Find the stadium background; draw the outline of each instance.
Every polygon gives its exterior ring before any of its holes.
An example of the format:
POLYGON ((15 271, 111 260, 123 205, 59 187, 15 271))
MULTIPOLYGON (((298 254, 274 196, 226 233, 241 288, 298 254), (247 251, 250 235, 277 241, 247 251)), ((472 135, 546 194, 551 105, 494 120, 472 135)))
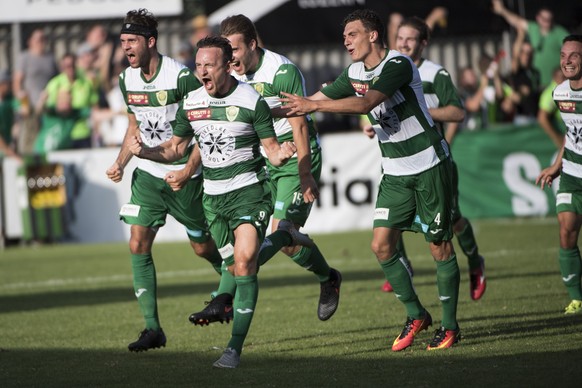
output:
MULTIPOLYGON (((341 19, 353 9, 365 7, 374 9, 387 18, 390 12, 426 16, 435 5, 424 1, 392 2, 372 0, 280 0, 267 3, 252 0, 228 1, 174 0, 64 0, 60 2, 38 0, 26 4, 32 7, 67 7, 79 9, 99 7, 105 16, 98 18, 80 18, 78 13, 69 20, 63 11, 45 20, 26 21, 0 16, 0 68, 13 69, 15 55, 25 47, 25 39, 34 28, 42 25, 48 33, 51 49, 57 57, 80 46, 87 28, 97 22, 106 25, 113 38, 117 36, 123 13, 112 15, 107 3, 131 9, 150 4, 160 20, 159 48, 162 53, 173 56, 191 31, 192 17, 201 14, 209 15, 209 20, 226 8, 233 13, 263 13, 258 4, 275 8, 255 20, 266 47, 285 54, 298 64, 306 76, 308 92, 314 92, 322 83, 334 78, 350 61, 341 43, 341 19), (167 15, 167 11, 178 2, 179 14, 167 15)), ((46 159, 63 167, 68 183, 59 191, 67 200, 66 206, 32 208, 34 194, 27 189, 26 181, 32 173, 15 167, 10 160, 4 160, 2 178, 2 212, 0 219, 2 242, 23 239, 61 239, 84 242, 125 241, 128 236, 128 228, 117 220, 117 209, 129 196, 129 180, 118 186, 106 180, 103 172, 115 157, 116 150, 110 150, 72 151, 50 153, 46 159)), ((461 205, 466 215, 480 218, 487 217, 545 216, 554 214, 553 192, 536 188, 532 183, 539 170, 550 162, 554 151, 539 129, 510 130, 463 134, 459 139, 464 148, 454 146, 453 150, 461 168, 461 205), (524 150, 522 144, 540 144, 537 148, 524 150)), ((317 115, 326 160, 323 175, 322 196, 307 227, 310 232, 336 232, 347 228, 366 229, 370 227, 375 185, 379 171, 375 143, 347 133, 357 128, 357 117, 333 115, 317 115)), ((449 9, 447 24, 437 28, 426 56, 445 65, 453 75, 458 67, 474 64, 482 53, 494 54, 502 50, 509 52, 513 33, 503 21, 490 12, 490 0, 473 1, 469 8, 464 1, 446 0, 438 3, 449 9)), ((582 5, 561 1, 506 1, 511 9, 531 19, 540 5, 548 5, 554 10, 556 22, 574 32, 580 30, 582 5)), ((171 220, 160 233, 159 240, 185 239, 182 228, 171 220)), ((4 10, 10 0, 0 0, 0 4, 4 10)))

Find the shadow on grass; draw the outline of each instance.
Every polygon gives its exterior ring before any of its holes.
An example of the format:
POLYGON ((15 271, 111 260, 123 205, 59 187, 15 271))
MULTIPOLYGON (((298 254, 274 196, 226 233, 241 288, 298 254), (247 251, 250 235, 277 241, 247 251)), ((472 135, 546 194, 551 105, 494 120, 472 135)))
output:
MULTIPOLYGON (((0 314, 13 312, 32 311, 40 309, 55 308, 70 306, 83 306, 109 303, 126 302, 135 300, 131 284, 129 282, 127 287, 123 287, 89 290, 45 291, 31 294, 0 296, 0 314)), ((164 285, 162 280, 158 280, 158 297, 162 299, 188 295, 201 294, 209 295, 211 291, 216 289, 219 281, 218 276, 212 276, 212 280, 202 282, 198 281, 191 284, 182 284, 164 285)), ((280 276, 270 275, 263 277, 259 276, 260 290, 289 286, 312 284, 317 285, 317 279, 310 273, 304 271, 302 275, 280 276)), ((384 280, 382 272, 378 270, 355 271, 343 272, 343 278, 344 282, 378 279, 378 289, 384 280)), ((436 285, 436 272, 429 269, 416 269, 414 283, 416 287, 436 285)), ((529 272, 531 273, 510 274, 488 276, 489 281, 503 278, 528 277, 542 277, 556 274, 552 272, 529 272)), ((297 267, 297 273, 301 273, 301 269, 297 267)), ((467 280, 462 277, 462 282, 467 280)))
POLYGON ((5 349, 0 351, 0 380, 4 388, 21 387, 212 387, 226 386, 237 387, 440 387, 526 387, 558 386, 563 387, 579 387, 579 374, 567 372, 578 369, 581 353, 574 351, 527 353, 516 352, 510 355, 476 356, 455 348, 442 352, 430 352, 423 351, 395 353, 385 350, 372 349, 355 357, 343 354, 334 347, 326 353, 339 353, 333 356, 301 356, 276 353, 266 353, 266 349, 245 351, 239 368, 232 370, 215 369, 210 366, 221 355, 219 350, 196 350, 189 352, 173 352, 166 349, 137 354, 122 351, 80 350, 31 350, 5 349))

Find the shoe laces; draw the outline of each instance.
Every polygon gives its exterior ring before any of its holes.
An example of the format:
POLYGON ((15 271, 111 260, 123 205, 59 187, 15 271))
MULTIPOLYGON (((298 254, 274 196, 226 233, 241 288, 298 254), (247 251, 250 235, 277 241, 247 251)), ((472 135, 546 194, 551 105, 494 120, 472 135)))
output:
POLYGON ((435 335, 431 343, 431 346, 436 346, 442 342, 445 339, 447 331, 443 326, 435 331, 435 335))
POLYGON ((400 338, 403 338, 407 336, 412 329, 413 327, 414 319, 411 317, 407 317, 407 318, 404 329, 403 330, 400 336, 400 338))

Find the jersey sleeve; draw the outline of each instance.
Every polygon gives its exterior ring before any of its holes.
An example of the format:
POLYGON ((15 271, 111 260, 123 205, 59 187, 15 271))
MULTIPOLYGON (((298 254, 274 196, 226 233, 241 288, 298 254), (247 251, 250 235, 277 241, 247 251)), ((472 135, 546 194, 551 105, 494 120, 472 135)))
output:
POLYGON ((455 106, 463 109, 463 106, 457 91, 447 70, 441 68, 436 75, 434 81, 434 86, 436 94, 439 100, 439 107, 450 106, 455 106))
POLYGON ((202 84, 190 69, 184 68, 179 72, 178 77, 177 93, 179 98, 183 99, 189 92, 199 88, 202 84))
POLYGON ((173 128, 173 135, 180 137, 185 137, 193 135, 193 131, 187 116, 186 112, 183 108, 183 100, 180 105, 176 114, 176 119, 173 128))
POLYGON ((273 126, 273 122, 272 118, 271 111, 266 101, 262 97, 257 100, 254 115, 253 126, 259 138, 263 138, 276 137, 275 131, 273 126))
POLYGON ((551 86, 544 89, 540 96, 538 105, 539 109, 546 112, 550 114, 554 113, 558 109, 553 98, 553 91, 556 85, 551 83, 551 86))
POLYGON ((335 100, 348 97, 355 95, 355 91, 353 88, 348 76, 348 68, 346 68, 334 82, 325 86, 321 91, 325 96, 331 99, 335 100))
POLYGON ((273 81, 273 90, 282 97, 281 92, 286 92, 292 94, 296 94, 300 96, 305 96, 305 92, 303 78, 298 68, 292 64, 282 64, 275 74, 273 81))
POLYGON ((125 71, 124 71, 119 74, 119 80, 118 84, 122 94, 124 101, 125 104, 127 108, 127 113, 131 114, 135 113, 131 110, 129 102, 128 101, 127 89, 125 83, 125 71))
POLYGON ((393 96, 401 87, 410 84, 413 75, 412 64, 409 60, 404 57, 396 56, 386 62, 377 81, 371 83, 370 88, 378 91, 389 97, 393 96))

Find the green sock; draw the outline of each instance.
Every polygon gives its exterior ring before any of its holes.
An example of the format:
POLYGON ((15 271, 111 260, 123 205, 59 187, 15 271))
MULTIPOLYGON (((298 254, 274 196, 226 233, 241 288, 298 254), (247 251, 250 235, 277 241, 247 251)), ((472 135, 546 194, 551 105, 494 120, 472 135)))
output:
POLYGON ((396 296, 405 306, 407 312, 407 316, 417 319, 423 318, 426 310, 425 309, 420 302, 413 286, 411 277, 409 271, 403 262, 404 260, 401 253, 397 251, 389 260, 380 263, 386 279, 389 281, 392 286, 396 296))
POLYGON ((400 252, 401 256, 408 258, 405 248, 403 238, 403 234, 401 234, 399 240, 397 241, 396 248, 397 252, 400 252))
POLYGON ((580 253, 578 247, 571 249, 564 249, 560 248, 559 253, 559 264, 563 282, 567 289, 569 295, 571 299, 582 300, 582 292, 580 279, 582 271, 582 265, 580 253))
POLYGON ((277 230, 265 238, 260 248, 259 252, 258 261, 260 267, 269 260, 282 248, 286 246, 289 246, 292 242, 291 236, 286 232, 281 230, 277 230))
POLYGON ((160 328, 157 305, 157 288, 155 267, 151 253, 147 254, 132 254, 131 259, 134 289, 140 309, 144 317, 147 329, 159 330, 160 328))
POLYGON ((329 280, 330 268, 328 264, 320 251, 316 245, 312 248, 302 247, 295 255, 291 256, 292 260, 300 266, 303 267, 312 272, 317 276, 320 283, 329 280))
POLYGON ((242 353, 242 347, 249 330, 258 298, 258 284, 257 275, 239 276, 235 277, 236 284, 237 288, 233 305, 234 311, 232 335, 227 347, 235 349, 239 355, 242 353))
POLYGON ((437 285, 439 296, 442 306, 442 326, 449 330, 453 330, 457 329, 457 322, 456 318, 460 279, 460 272, 455 254, 445 261, 436 261, 437 269, 437 285))
POLYGON ((467 257, 470 270, 474 270, 479 268, 481 264, 479 257, 478 248, 472 227, 469 221, 466 219, 466 224, 464 229, 457 234, 456 234, 459 245, 464 253, 467 257))
POLYGON ((225 293, 234 296, 236 291, 236 286, 235 277, 229 272, 225 262, 222 267, 221 276, 218 290, 217 291, 217 295, 223 294, 225 293))

